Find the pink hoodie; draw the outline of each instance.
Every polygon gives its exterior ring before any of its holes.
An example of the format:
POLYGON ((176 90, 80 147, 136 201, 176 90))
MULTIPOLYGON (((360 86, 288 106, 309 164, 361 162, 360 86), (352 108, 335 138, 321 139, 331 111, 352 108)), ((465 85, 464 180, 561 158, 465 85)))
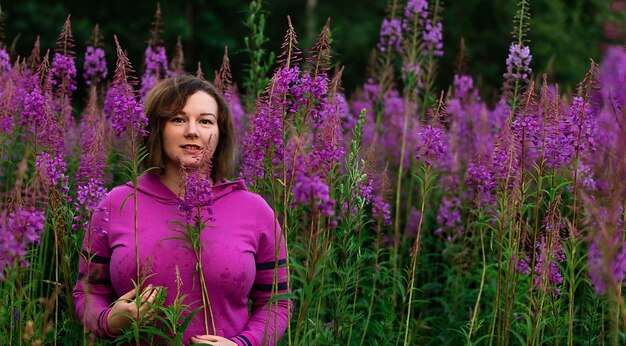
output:
MULTIPOLYGON (((226 337, 240 345, 275 344, 287 328, 291 303, 284 299, 270 305, 274 273, 276 272, 277 295, 287 293, 287 276, 285 243, 273 211, 261 197, 248 191, 242 181, 224 181, 213 186, 213 219, 202 233, 202 264, 215 323, 217 330, 208 333, 226 337), (248 303, 249 298, 252 303, 249 312, 248 303)), ((91 222, 90 231, 86 232, 83 244, 83 257, 80 262, 78 280, 73 292, 76 314, 89 330, 102 337, 116 337, 107 330, 106 321, 113 301, 132 289, 136 274, 133 199, 127 197, 133 193, 132 183, 128 183, 112 190, 100 205, 91 222), (88 272, 86 258, 92 257, 88 272), (85 279, 89 271, 91 278, 85 279)), ((187 294, 184 303, 190 305, 190 311, 202 306, 201 288, 196 270, 196 258, 185 242, 173 238, 182 235, 174 229, 181 229, 185 221, 177 206, 178 197, 163 184, 156 175, 148 173, 139 178, 137 198, 137 230, 140 265, 146 278, 145 284, 167 287, 166 307, 174 301, 177 290, 177 267, 180 274, 180 296, 187 294)), ((186 330, 183 343, 187 344, 192 336, 204 334, 203 310, 199 310, 186 330)))

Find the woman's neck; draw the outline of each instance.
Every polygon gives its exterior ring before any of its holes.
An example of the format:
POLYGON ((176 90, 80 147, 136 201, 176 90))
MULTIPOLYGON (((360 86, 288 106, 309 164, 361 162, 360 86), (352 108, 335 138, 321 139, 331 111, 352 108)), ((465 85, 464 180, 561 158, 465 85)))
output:
POLYGON ((180 196, 183 187, 182 180, 182 172, 179 170, 173 172, 172 169, 168 169, 166 168, 163 173, 159 177, 162 183, 172 191, 175 195, 180 196))
MULTIPOLYGON (((165 167, 163 174, 159 177, 162 183, 178 196, 182 195, 184 191, 184 180, 185 172, 182 168, 165 167)), ((205 178, 209 179, 212 186, 213 182, 211 177, 205 176, 205 178)), ((207 170, 207 176, 210 171, 211 170, 207 170)), ((205 172, 201 172, 202 175, 205 172)))

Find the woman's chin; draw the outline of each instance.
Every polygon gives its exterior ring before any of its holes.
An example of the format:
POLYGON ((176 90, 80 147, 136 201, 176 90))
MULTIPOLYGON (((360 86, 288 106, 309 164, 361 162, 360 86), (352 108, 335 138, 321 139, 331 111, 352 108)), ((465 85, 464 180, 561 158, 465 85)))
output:
POLYGON ((196 162, 190 162, 186 163, 183 163, 183 168, 184 166, 185 171, 190 172, 201 170, 209 170, 210 166, 209 162, 202 163, 196 162))

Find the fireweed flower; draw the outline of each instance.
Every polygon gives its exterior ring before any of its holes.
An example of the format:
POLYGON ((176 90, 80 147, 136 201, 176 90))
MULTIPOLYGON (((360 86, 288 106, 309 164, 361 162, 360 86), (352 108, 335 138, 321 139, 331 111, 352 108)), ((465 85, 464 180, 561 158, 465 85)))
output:
POLYGON ((259 100, 256 107, 257 111, 255 115, 251 118, 248 133, 244 138, 244 152, 241 171, 241 177, 246 180, 246 183, 252 186, 255 178, 262 179, 265 174, 265 162, 266 157, 272 157, 276 160, 281 160, 283 156, 284 146, 282 135, 282 128, 283 124, 282 115, 282 106, 277 106, 275 101, 270 104, 268 100, 259 100))
POLYGON ((98 209, 97 207, 107 194, 107 190, 103 185, 102 181, 90 177, 89 181, 80 183, 77 185, 74 203, 76 215, 74 218, 74 222, 71 229, 77 230, 82 226, 85 231, 89 228, 89 217, 98 209))
POLYGON ((506 98, 500 98, 500 99, 493 109, 493 110, 487 112, 487 120, 490 125, 491 123, 493 130, 499 130, 503 129, 506 125, 511 115, 511 108, 508 104, 506 98))
MULTIPOLYGON (((310 113, 315 125, 317 126, 322 119, 322 115, 326 110, 328 98, 326 97, 328 84, 328 79, 325 73, 320 74, 313 78, 309 73, 304 73, 296 84, 291 89, 296 104, 305 109, 309 109, 311 113, 310 113), (314 106, 310 107, 313 102, 314 106)), ((293 107, 289 110, 293 113, 297 111, 297 107, 293 107)))
POLYGON ((23 110, 21 114, 19 124, 29 129, 31 133, 36 134, 38 129, 42 129, 46 122, 45 105, 46 101, 44 95, 38 87, 37 87, 25 96, 26 97, 23 102, 23 110))
POLYGON ((321 124, 315 136, 313 146, 310 154, 310 165, 313 171, 325 176, 329 173, 334 165, 338 163, 344 156, 343 138, 338 111, 335 111, 323 116, 325 119, 321 124))
POLYGON ((289 114, 298 112, 299 104, 307 101, 304 98, 301 86, 297 86, 300 82, 300 72, 299 67, 295 66, 290 68, 282 68, 274 75, 276 76, 275 83, 271 92, 271 97, 273 102, 282 102, 283 105, 289 114), (285 97, 291 93, 294 93, 293 98, 285 97))
POLYGON ((0 75, 6 75, 11 71, 12 67, 10 62, 10 58, 8 54, 4 48, 0 48, 0 75))
POLYGON ((460 214, 461 202, 457 196, 445 196, 442 200, 437 213, 437 222, 439 226, 434 232, 435 235, 439 235, 445 232, 448 233, 448 239, 452 239, 451 232, 455 237, 459 237, 464 228, 461 223, 461 212, 460 214))
POLYGON ((297 68, 290 69, 282 69, 276 72, 267 89, 272 93, 257 101, 256 112, 254 116, 250 118, 247 134, 244 138, 243 148, 246 153, 243 157, 241 168, 241 176, 250 186, 254 186, 254 179, 260 179, 264 178, 265 172, 265 159, 271 159, 272 163, 277 163, 282 161, 284 156, 284 144, 282 131, 283 123, 283 115, 286 107, 283 102, 283 98, 290 89, 291 85, 297 81, 298 75, 297 68))
MULTIPOLYGON (((131 64, 128 58, 123 51, 116 36, 114 35, 116 45, 117 57, 116 68, 114 74, 114 79, 106 98, 110 100, 108 105, 105 101, 105 106, 112 107, 113 118, 111 120, 111 124, 118 137, 127 132, 129 138, 133 138, 137 135, 147 136, 146 128, 148 120, 144 112, 142 103, 137 100, 136 93, 133 87, 137 83, 132 74, 133 72, 131 64)), ((110 108, 105 111, 111 111, 110 108)))
POLYGON ((51 80, 52 85, 58 86, 63 94, 69 95, 76 90, 76 70, 74 57, 57 52, 55 54, 50 72, 51 80))
POLYGON ((517 151, 515 147, 514 138, 510 130, 505 128, 496 139, 496 142, 491 161, 490 169, 494 178, 499 182, 505 182, 508 180, 510 186, 514 185, 514 181, 517 176, 519 159, 517 151))
POLYGON ((143 99, 146 95, 150 91, 157 81, 170 75, 165 47, 161 46, 154 46, 148 45, 145 52, 145 70, 141 80, 141 89, 140 93, 143 99))
POLYGON ((67 177, 65 174, 67 171, 67 166, 63 158, 63 154, 58 154, 54 155, 54 156, 47 152, 41 152, 37 158, 36 157, 35 167, 40 173, 45 180, 52 186, 57 186, 61 181, 66 187, 67 183, 67 177))
POLYGON ((226 88, 224 91, 224 96, 225 100, 229 106, 231 113, 234 127, 240 131, 244 131, 244 124, 245 112, 242 104, 240 98, 240 96, 236 88, 226 88))
MULTIPOLYGON (((537 257, 534 270, 535 274, 534 283, 536 287, 541 287, 542 284, 551 287, 557 286, 563 283, 563 277, 557 264, 557 262, 563 262, 565 259, 565 255, 562 244, 557 239, 557 242, 553 244, 549 244, 544 235, 542 241, 537 243, 537 257)), ((560 293, 558 289, 553 290, 557 296, 560 293)))
POLYGON ((376 184, 374 178, 370 178, 359 182, 359 195, 364 199, 365 203, 371 205, 372 209, 372 215, 374 219, 381 217, 383 224, 387 226, 391 225, 391 216, 389 203, 381 197, 380 192, 381 187, 380 184, 376 184))
POLYGON ((18 264, 23 267, 28 267, 29 263, 25 258, 28 245, 38 245, 44 228, 45 217, 43 213, 33 208, 27 209, 18 208, 15 212, 9 213, 4 212, 0 214, 0 280, 4 280, 4 272, 5 268, 18 264))
POLYGON ((546 125, 546 135, 544 149, 544 157, 546 165, 547 166, 554 169, 558 169, 568 163, 575 156, 575 150, 576 136, 573 125, 568 119, 567 117, 561 117, 547 124, 546 125))
MULTIPOLYGON (((117 89, 113 98, 113 112, 114 116, 112 120, 112 126, 117 136, 120 136, 130 130, 134 133, 139 133, 144 136, 148 135, 144 128, 148 125, 148 120, 143 110, 143 105, 135 97, 134 93, 129 91, 127 92, 117 89)), ((125 84, 120 85, 121 86, 130 89, 131 87, 125 84)))
POLYGON ((453 89, 455 97, 461 99, 473 98, 477 97, 477 92, 474 88, 473 77, 466 75, 462 75, 454 74, 453 89))
POLYGON ((183 196, 179 200, 178 208, 184 213, 187 224, 195 225, 199 218, 198 211, 202 209, 206 210, 209 216, 208 221, 212 220, 213 211, 212 207, 213 203, 212 194, 212 185, 210 179, 210 171, 194 170, 186 170, 184 176, 184 183, 183 196))
POLYGON ((294 199, 294 204, 307 204, 313 202, 321 214, 325 216, 333 216, 335 202, 330 197, 330 193, 328 185, 317 175, 309 176, 303 171, 299 170, 296 174, 292 192, 294 199))
POLYGON ((530 53, 530 48, 522 44, 516 43, 512 43, 510 47, 509 54, 506 61, 507 68, 507 72, 504 74, 504 78, 509 79, 522 79, 527 80, 532 72, 532 69, 530 68, 530 64, 532 57, 530 53))
POLYGON ((273 86, 273 92, 277 95, 283 95, 291 91, 291 89, 299 80, 300 71, 298 67, 294 66, 289 68, 282 68, 275 73, 275 83, 273 86))
POLYGON ((91 178, 85 183, 78 185, 76 196, 77 207, 81 207, 85 210, 91 212, 95 211, 97 207, 107 193, 107 189, 103 187, 102 181, 91 178))
POLYGON ((540 119, 540 115, 538 109, 531 109, 527 111, 529 112, 523 111, 517 116, 511 125, 511 127, 514 137, 520 141, 524 140, 525 150, 524 149, 526 155, 522 160, 528 160, 528 155, 532 155, 536 156, 540 150, 541 144, 541 127, 542 119, 540 119))
POLYGON ((20 116, 19 125, 26 127, 40 145, 55 152, 61 150, 64 146, 63 132, 59 126, 57 118, 51 112, 47 98, 49 96, 43 93, 37 86, 36 88, 27 94, 23 102, 23 110, 20 116))
POLYGON ((530 274, 530 264, 527 257, 521 258, 517 258, 513 256, 512 260, 515 264, 515 269, 519 272, 528 275, 530 274))
POLYGON ((101 135, 92 129, 87 130, 83 130, 83 135, 81 139, 81 146, 82 150, 80 163, 76 177, 77 181, 86 181, 91 179, 102 180, 103 172, 105 168, 106 152, 102 144, 102 139, 101 135), (97 143, 98 140, 101 143, 97 143))
POLYGON ((333 105, 335 107, 340 119, 342 128, 344 132, 348 132, 348 130, 352 130, 355 127, 357 120, 353 115, 350 110, 350 106, 343 93, 336 93, 333 105))
POLYGON ((428 16, 428 9, 429 5, 427 0, 409 0, 405 7, 404 16, 407 20, 411 21, 415 19, 416 17, 425 20, 428 16))
POLYGON ((610 46, 606 50, 602 65, 601 64, 599 75, 600 82, 602 86, 601 91, 605 105, 613 105, 617 110, 622 110, 626 102, 626 52, 622 46, 610 46))
POLYGON ((589 246, 589 267, 588 274, 597 294, 599 295, 604 294, 609 286, 613 286, 626 279, 626 244, 619 239, 619 236, 613 236, 607 243, 605 248, 601 248, 598 244, 597 239, 594 239, 589 246), (608 262, 608 267, 604 264, 608 262))
POLYGON ((434 56, 443 56, 442 29, 442 24, 440 21, 434 24, 434 25, 429 21, 425 26, 423 35, 424 43, 426 50, 423 52, 425 55, 430 53, 434 56))
MULTIPOLYGON (((11 134, 15 124, 15 114, 21 114, 20 110, 25 99, 28 93, 25 80, 29 78, 23 74, 20 68, 15 68, 5 74, 5 79, 0 84, 0 134, 4 133, 11 134)), ((0 76, 3 74, 0 71, 0 76)))
POLYGON ((374 179, 370 178, 371 179, 366 179, 359 182, 359 195, 363 198, 366 203, 370 203, 373 199, 374 193, 374 179))
POLYGON ((416 149, 415 159, 424 161, 426 165, 431 166, 432 162, 441 160, 444 156, 448 148, 448 144, 447 137, 443 130, 440 126, 427 125, 427 126, 421 128, 418 133, 416 149))
POLYGON ((384 225, 388 226, 391 225, 391 220, 390 205, 386 200, 382 199, 380 195, 376 194, 373 198, 372 203, 372 216, 375 218, 381 217, 384 225))
POLYGON ((91 85, 92 81, 98 83, 104 80, 108 72, 107 65, 106 67, 105 53, 103 49, 99 47, 88 46, 85 53, 85 59, 83 67, 85 71, 83 75, 87 85, 91 85))
POLYGON ((423 76, 422 75, 422 70, 419 63, 412 64, 402 65, 402 75, 403 79, 414 86, 415 92, 418 93, 420 89, 424 88, 423 76))
POLYGON ((590 166, 581 161, 578 163, 577 172, 579 183, 583 188, 589 192, 597 191, 597 184, 593 177, 593 173, 590 166))
MULTIPOLYGON (((397 90, 393 89, 386 92, 383 98, 383 114, 385 121, 381 123, 381 127, 378 133, 383 134, 376 138, 381 142, 386 154, 400 162, 402 136, 404 123, 405 105, 404 99, 397 90)), ((410 163, 410 150, 406 150, 404 159, 405 169, 410 163)), ((407 148, 413 147, 415 144, 414 138, 407 137, 406 142, 407 148)), ((417 119, 410 119, 409 128, 417 128, 417 119)), ((375 122, 371 122, 371 126, 375 128, 375 122)), ((375 129, 372 129, 372 133, 376 133, 375 129)), ((410 107, 414 107, 414 104, 409 104, 410 107)), ((411 108, 407 111, 411 112, 411 108)))
POLYGON ((474 87, 473 79, 469 76, 465 75, 454 75, 453 91, 452 96, 446 100, 446 107, 448 119, 450 126, 449 132, 450 142, 454 144, 450 151, 454 151, 454 155, 462 165, 466 164, 480 152, 491 153, 493 149, 494 135, 494 124, 490 122, 487 107, 482 101, 478 95, 477 91, 474 87))
POLYGON ((594 136, 597 125, 597 113, 589 103, 584 101, 582 97, 574 97, 573 101, 568 113, 569 120, 573 124, 577 143, 579 146, 578 150, 582 153, 586 153, 590 154, 595 152, 596 146, 594 136), (580 139, 578 137, 580 133, 580 139))
POLYGON ((402 28, 401 23, 399 19, 392 19, 390 20, 385 18, 382 23, 380 33, 380 40, 378 44, 378 49, 383 53, 389 50, 393 50, 399 53, 403 50, 401 49, 402 35, 402 28))
POLYGON ((421 216, 421 212, 418 210, 413 206, 411 206, 411 207, 408 220, 404 230, 404 235, 407 237, 413 237, 417 235, 418 227, 419 229, 419 223, 421 216))
POLYGON ((400 127, 403 123, 403 117, 405 110, 404 103, 405 105, 404 99, 397 90, 393 89, 386 92, 383 97, 383 109, 385 116, 394 127, 400 127))
POLYGON ((372 78, 368 78, 367 82, 365 83, 363 87, 364 93, 364 97, 369 100, 373 102, 377 99, 379 94, 380 94, 380 85, 375 82, 372 78))
POLYGON ((465 183, 475 189, 482 194, 488 194, 494 189, 496 185, 496 181, 493 176, 493 172, 489 171, 489 167, 479 162, 479 160, 476 160, 469 163, 467 170, 465 183))

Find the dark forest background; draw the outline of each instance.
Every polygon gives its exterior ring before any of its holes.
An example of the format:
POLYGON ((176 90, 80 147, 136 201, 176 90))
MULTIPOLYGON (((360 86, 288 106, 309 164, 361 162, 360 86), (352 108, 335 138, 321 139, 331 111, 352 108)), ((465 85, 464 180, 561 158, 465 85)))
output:
MULTIPOLYGON (((37 36, 41 36, 42 54, 49 48, 53 49, 59 32, 68 14, 71 15, 72 29, 76 43, 77 65, 82 68, 82 56, 95 24, 99 24, 103 34, 109 68, 111 72, 115 62, 113 34, 117 34, 139 75, 142 71, 143 54, 149 37, 157 2, 120 0, 98 1, 71 0, 61 1, 37 0, 0 0, 0 5, 4 14, 4 42, 13 50, 12 55, 28 55, 37 36)), ((547 72, 551 81, 560 83, 563 90, 574 88, 589 67, 589 59, 601 60, 603 48, 608 44, 623 44, 624 1, 594 0, 532 0, 529 37, 533 57, 532 66, 535 76, 547 72)), ((272 0, 263 2, 262 6, 267 16, 266 33, 268 40, 266 47, 269 51, 278 52, 287 26, 287 15, 290 15, 299 38, 300 47, 304 52, 310 48, 323 24, 330 17, 334 52, 333 61, 344 66, 343 85, 348 94, 364 82, 367 77, 367 65, 378 38, 381 22, 386 14, 386 0, 364 0, 359 1, 337 0, 297 0, 291 1, 272 0)), ((459 50, 461 39, 465 41, 468 72, 477 79, 483 98, 490 101, 499 92, 511 38, 512 21, 516 8, 516 1, 457 0, 444 3, 444 54, 439 65, 438 87, 442 88, 450 84, 456 67, 454 62, 459 50)), ((244 49, 244 38, 250 34, 244 23, 248 14, 249 0, 201 1, 165 1, 160 2, 163 14, 163 39, 169 55, 173 52, 178 35, 182 40, 187 70, 193 72, 199 60, 208 78, 212 78, 222 59, 224 46, 228 46, 235 82, 240 84, 249 58, 244 49)))

